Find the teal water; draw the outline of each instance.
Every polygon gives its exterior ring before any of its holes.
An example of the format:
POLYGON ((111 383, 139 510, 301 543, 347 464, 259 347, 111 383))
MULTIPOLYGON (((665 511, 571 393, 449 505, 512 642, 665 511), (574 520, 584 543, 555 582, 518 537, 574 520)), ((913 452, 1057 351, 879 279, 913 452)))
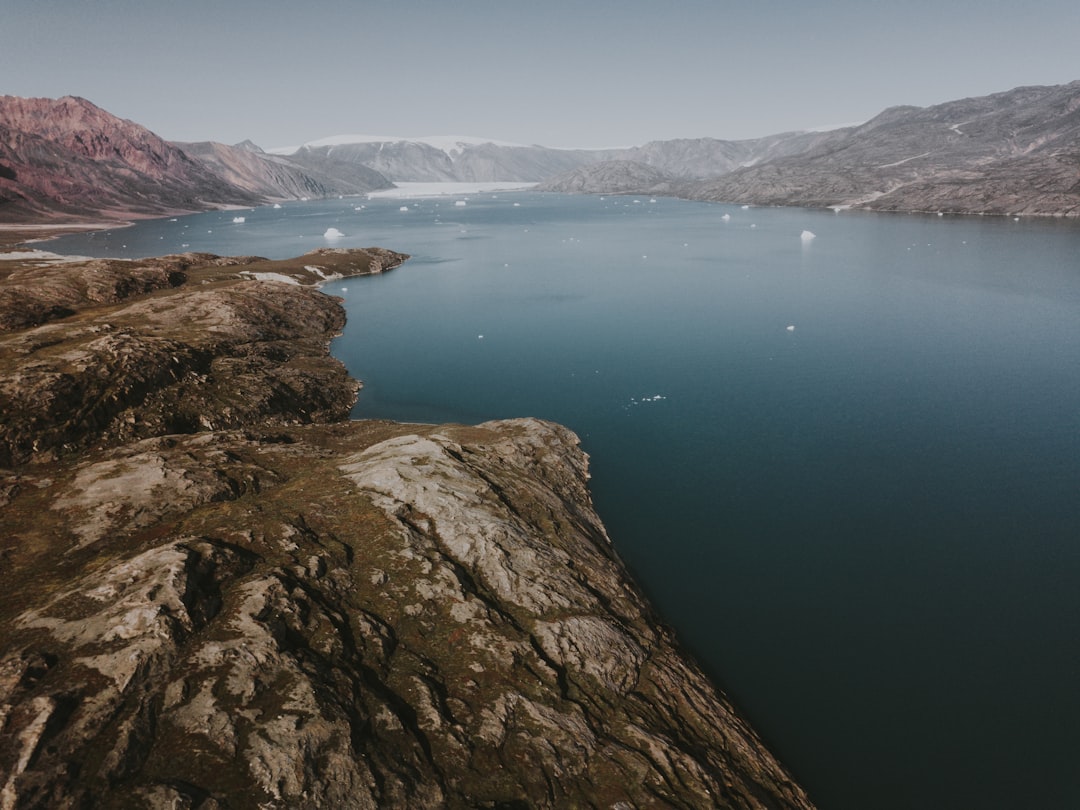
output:
POLYGON ((135 256, 189 250, 287 257, 321 246, 384 245, 415 257, 393 273, 327 285, 326 291, 344 297, 350 323, 332 349, 365 384, 354 415, 421 421, 466 421, 534 414, 570 425, 591 455, 595 501, 618 549, 681 637, 743 708, 824 810, 935 808, 1068 808, 1080 806, 1080 477, 1080 226, 1054 221, 880 215, 712 205, 662 199, 500 193, 425 201, 337 200, 187 217, 49 243, 58 252, 135 256), (330 244, 321 235, 331 226, 346 236, 330 244))

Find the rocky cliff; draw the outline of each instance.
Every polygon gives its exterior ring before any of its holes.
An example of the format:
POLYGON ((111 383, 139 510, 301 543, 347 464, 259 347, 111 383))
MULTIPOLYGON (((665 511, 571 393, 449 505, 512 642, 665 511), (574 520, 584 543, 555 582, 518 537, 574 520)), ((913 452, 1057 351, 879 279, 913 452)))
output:
POLYGON ((0 264, 5 321, 0 339, 0 426, 3 589, 0 593, 0 808, 102 808, 671 807, 810 808, 806 797, 730 704, 685 656, 629 578, 590 503, 586 459, 569 430, 536 419, 444 427, 346 421, 357 385, 326 352, 344 317, 338 303, 304 285, 323 277, 389 270, 405 257, 376 250, 319 252, 286 262, 190 255, 143 261, 55 265, 38 253, 0 264))

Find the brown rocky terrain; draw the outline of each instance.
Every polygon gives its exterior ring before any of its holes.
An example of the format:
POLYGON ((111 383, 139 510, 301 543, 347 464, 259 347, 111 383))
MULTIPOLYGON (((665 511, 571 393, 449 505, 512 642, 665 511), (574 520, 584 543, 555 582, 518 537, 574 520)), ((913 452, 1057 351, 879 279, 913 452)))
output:
POLYGON ((344 321, 339 304, 308 286, 321 278, 389 270, 406 257, 373 249, 319 252, 283 262, 192 254, 150 260, 51 264, 42 255, 1 263, 0 404, 0 553, 6 584, 0 595, 0 808, 114 808, 659 807, 810 808, 806 796, 725 698, 684 654, 628 576, 590 503, 586 457, 567 429, 529 418, 469 427, 346 421, 357 387, 326 349, 344 321))

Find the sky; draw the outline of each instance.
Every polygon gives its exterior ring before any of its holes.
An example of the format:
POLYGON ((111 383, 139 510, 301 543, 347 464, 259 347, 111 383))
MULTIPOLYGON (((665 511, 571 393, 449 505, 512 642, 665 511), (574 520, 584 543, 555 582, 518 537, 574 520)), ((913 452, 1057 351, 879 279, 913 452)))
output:
POLYGON ((133 120, 169 140, 235 143, 247 139, 270 149, 342 134, 370 134, 409 137, 452 134, 558 147, 620 147, 679 137, 739 139, 861 122, 894 104, 923 106, 1035 84, 1060 84, 1080 79, 1080 3, 1075 0, 801 0, 531 0, 167 0, 0 0, 0 94, 39 97, 82 96, 116 115, 133 120))

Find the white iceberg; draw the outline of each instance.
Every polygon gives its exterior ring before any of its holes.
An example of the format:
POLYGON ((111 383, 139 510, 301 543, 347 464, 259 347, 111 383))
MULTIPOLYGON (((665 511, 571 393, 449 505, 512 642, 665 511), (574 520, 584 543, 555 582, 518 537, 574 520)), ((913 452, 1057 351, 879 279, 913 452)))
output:
POLYGON ((816 234, 808 230, 803 230, 800 236, 803 243, 807 243, 811 241, 816 238, 816 234))
POLYGON ((280 204, 276 203, 271 207, 274 209, 281 209, 282 207, 280 204))
POLYGON ((731 220, 731 215, 726 213, 722 215, 721 220, 726 222, 731 220))
POLYGON ((345 236, 341 231, 336 228, 332 227, 326 230, 323 235, 325 239, 339 239, 345 236))
POLYGON ((467 202, 463 200, 458 200, 453 204, 457 207, 465 207, 467 204, 467 202))
POLYGON ((246 222, 246 218, 242 216, 236 216, 238 217, 233 217, 232 222, 237 224, 241 224, 246 222))
POLYGON ((407 206, 401 206, 399 209, 400 212, 407 212, 409 211, 409 207, 407 206))
POLYGON ((792 323, 792 325, 788 325, 786 328, 787 331, 791 332, 795 331, 795 327, 792 323))

